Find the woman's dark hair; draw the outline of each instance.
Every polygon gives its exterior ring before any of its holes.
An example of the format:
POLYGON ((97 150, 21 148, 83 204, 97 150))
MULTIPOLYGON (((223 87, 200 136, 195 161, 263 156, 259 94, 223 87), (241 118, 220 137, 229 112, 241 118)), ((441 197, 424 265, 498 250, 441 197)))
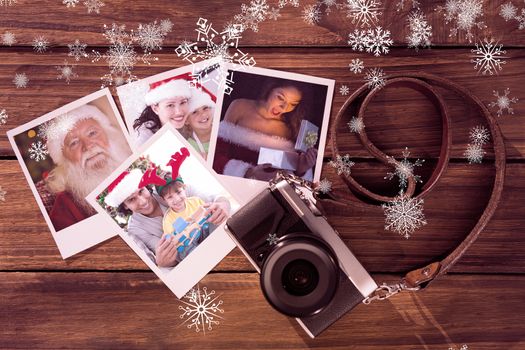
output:
POLYGON ((146 125, 146 127, 152 131, 154 133, 158 131, 161 127, 161 122, 159 116, 155 113, 151 107, 152 106, 147 106, 142 112, 140 116, 135 120, 133 124, 133 128, 136 130, 142 125, 147 122, 151 122, 153 123, 147 123, 151 125, 146 125))
POLYGON ((284 122, 288 124, 290 128, 292 138, 297 137, 302 119, 306 119, 306 110, 304 101, 311 101, 311 88, 308 84, 296 81, 284 79, 272 79, 265 84, 258 98, 265 101, 269 98, 271 91, 277 88, 294 87, 302 93, 301 102, 297 105, 293 111, 283 114, 284 122))

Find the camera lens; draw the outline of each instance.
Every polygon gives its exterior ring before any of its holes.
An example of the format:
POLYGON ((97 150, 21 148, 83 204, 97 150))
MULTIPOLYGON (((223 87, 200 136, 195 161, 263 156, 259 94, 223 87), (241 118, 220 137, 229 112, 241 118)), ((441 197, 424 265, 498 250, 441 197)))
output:
POLYGON ((320 240, 306 233, 292 233, 281 238, 268 255, 264 262, 261 272, 261 286, 263 293, 270 304, 277 310, 289 316, 296 317, 304 317, 316 314, 329 304, 336 292, 339 280, 339 267, 330 249, 320 240))
POLYGON ((297 296, 304 296, 310 294, 317 286, 319 282, 319 274, 317 268, 309 261, 302 259, 296 259, 287 264, 284 268, 282 274, 282 282, 283 288, 291 294, 297 296))

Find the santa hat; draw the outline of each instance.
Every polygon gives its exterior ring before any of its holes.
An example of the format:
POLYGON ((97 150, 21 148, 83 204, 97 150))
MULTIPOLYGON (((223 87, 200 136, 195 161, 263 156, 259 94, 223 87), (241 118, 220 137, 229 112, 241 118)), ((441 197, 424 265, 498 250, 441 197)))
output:
POLYGON ((208 93, 201 90, 195 90, 189 104, 189 113, 191 113, 200 108, 204 106, 207 106, 211 108, 214 108, 215 104, 211 97, 208 93))
POLYGON ((63 152, 62 151, 64 139, 70 131, 74 129, 75 125, 82 120, 95 119, 103 129, 113 128, 107 116, 103 112, 93 105, 84 105, 57 117, 41 127, 42 136, 46 139, 46 143, 49 154, 56 165, 62 164, 64 160, 63 152))
POLYGON ((128 171, 123 172, 119 177, 112 182, 108 188, 108 193, 104 200, 107 206, 116 208, 123 202, 132 194, 139 189, 139 185, 141 181, 143 174, 141 170, 136 168, 128 172, 128 171))
POLYGON ((149 92, 145 96, 145 101, 148 106, 156 104, 163 100, 170 98, 177 97, 184 97, 191 98, 192 94, 190 88, 189 82, 187 80, 178 78, 171 78, 150 84, 150 88, 149 92))

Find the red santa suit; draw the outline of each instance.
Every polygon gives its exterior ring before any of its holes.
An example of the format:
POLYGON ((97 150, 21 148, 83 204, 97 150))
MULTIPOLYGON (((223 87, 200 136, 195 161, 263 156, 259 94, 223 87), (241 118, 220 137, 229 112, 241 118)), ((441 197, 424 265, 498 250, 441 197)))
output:
POLYGON ((251 167, 257 166, 260 147, 296 152, 294 149, 295 143, 285 138, 267 134, 234 124, 227 121, 221 121, 219 128, 213 166, 214 170, 221 174, 240 177, 244 177, 247 170, 251 167))
POLYGON ((58 193, 55 200, 53 207, 49 215, 55 229, 57 231, 64 229, 85 219, 93 215, 85 212, 83 208, 78 205, 70 193, 66 191, 58 193))

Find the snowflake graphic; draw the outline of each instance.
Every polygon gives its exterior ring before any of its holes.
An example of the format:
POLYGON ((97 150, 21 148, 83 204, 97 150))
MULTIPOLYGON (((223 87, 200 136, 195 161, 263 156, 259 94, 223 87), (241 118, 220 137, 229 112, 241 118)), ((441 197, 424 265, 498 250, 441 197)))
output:
POLYGON ((0 125, 3 125, 7 123, 8 117, 7 111, 5 109, 1 109, 0 112, 0 125))
MULTIPOLYGON (((399 12, 403 10, 404 10, 405 2, 407 0, 399 0, 397 4, 396 5, 396 11, 399 12)), ((411 0, 411 5, 412 9, 416 9, 419 10, 420 8, 420 2, 416 0, 411 0)))
POLYGON ((172 21, 168 19, 164 19, 163 21, 162 19, 159 25, 162 33, 165 35, 172 31, 174 25, 172 21))
POLYGON ((486 28, 484 22, 479 19, 483 14, 483 0, 447 0, 445 6, 438 6, 435 11, 443 12, 444 17, 447 24, 454 22, 450 32, 449 37, 456 36, 462 31, 466 32, 465 36, 471 43, 474 36, 472 32, 474 27, 481 29, 486 28))
POLYGON ((391 157, 391 162, 395 167, 395 172, 391 173, 390 171, 384 178, 390 180, 396 175, 399 179, 399 185, 401 189, 405 189, 408 183, 407 182, 409 178, 413 178, 417 182, 422 182, 420 175, 414 175, 414 168, 422 166, 424 160, 417 159, 414 163, 410 162, 407 158, 411 155, 406 146, 402 153, 404 159, 397 163, 393 157, 391 157))
POLYGON ((38 142, 33 142, 30 146, 29 150, 28 148, 29 157, 37 162, 41 161, 46 159, 49 152, 48 152, 46 144, 45 144, 40 141, 36 141, 38 142))
POLYGON ((352 59, 350 64, 349 65, 349 70, 355 74, 361 73, 364 68, 364 62, 358 58, 356 59, 352 59))
POLYGON ((268 18, 270 19, 277 20, 280 16, 281 18, 280 10, 281 9, 272 7, 268 14, 268 18))
POLYGON ((7 191, 3 190, 3 189, 0 185, 0 201, 1 201, 5 202, 5 197, 7 193, 7 191))
POLYGON ((500 11, 500 16, 504 18, 506 22, 517 17, 517 13, 518 9, 517 8, 512 2, 509 2, 501 6, 500 11))
POLYGON ((427 224, 423 211, 424 199, 417 199, 406 197, 402 191, 400 194, 391 202, 382 205, 385 216, 385 230, 398 233, 408 239, 415 230, 427 224))
POLYGON ((499 91, 494 90, 493 95, 498 99, 494 102, 489 103, 489 107, 493 108, 494 107, 498 107, 498 110, 497 115, 502 117, 504 110, 506 110, 508 114, 514 114, 514 110, 511 106, 512 103, 516 104, 518 100, 519 99, 515 97, 509 98, 510 90, 509 88, 506 88, 503 95, 499 96, 499 91))
POLYGON ((78 61, 82 58, 86 58, 89 56, 88 55, 85 51, 87 44, 85 44, 81 43, 77 38, 74 43, 70 44, 68 44, 69 52, 68 56, 73 57, 74 57, 76 61, 78 61))
POLYGON ((14 34, 12 32, 6 31, 2 36, 2 44, 7 46, 11 46, 16 43, 16 39, 14 34))
POLYGON ((363 51, 366 45, 367 39, 366 31, 362 30, 359 30, 355 29, 353 33, 349 33, 348 38, 348 42, 347 40, 348 45, 351 45, 352 49, 355 50, 359 51, 363 51))
POLYGON ((469 162, 469 164, 477 163, 481 163, 483 158, 486 153, 482 148, 482 146, 478 144, 468 144, 466 150, 463 154, 469 162))
POLYGON ((419 11, 415 11, 410 14, 408 18, 409 28, 409 33, 406 38, 409 48, 414 48, 417 50, 421 47, 430 47, 431 44, 432 28, 428 23, 426 17, 423 13, 419 11))
POLYGON ((186 327, 189 329, 194 328, 196 332, 200 332, 202 330, 204 334, 206 330, 211 331, 215 325, 219 325, 219 321, 215 318, 223 319, 219 314, 224 313, 224 310, 219 307, 223 304, 223 300, 216 300, 221 296, 219 295, 212 297, 216 294, 214 290, 208 293, 207 287, 203 287, 202 290, 198 286, 189 292, 179 301, 185 305, 178 308, 184 312, 179 317, 184 320, 181 325, 189 322, 186 327))
POLYGON ((305 22, 310 25, 314 25, 319 22, 321 14, 319 9, 317 5, 308 5, 303 9, 302 13, 302 17, 305 22))
POLYGON ((371 25, 375 25, 378 21, 379 17, 382 13, 381 2, 374 0, 347 0, 347 17, 352 18, 352 24, 362 27, 366 27, 371 25))
POLYGON ((500 59, 509 58, 501 55, 506 53, 506 51, 502 49, 502 44, 498 45, 498 41, 494 43, 494 39, 484 39, 484 42, 476 43, 476 49, 471 49, 471 51, 474 55, 470 57, 473 57, 470 62, 475 63, 474 69, 478 69, 478 75, 480 72, 485 76, 488 72, 491 76, 495 73, 498 74, 502 69, 501 65, 507 62, 500 59))
POLYGON ((353 50, 361 51, 366 50, 366 52, 372 53, 376 56, 380 56, 382 53, 387 54, 389 51, 389 46, 393 45, 393 41, 390 37, 390 31, 384 30, 380 27, 374 29, 364 30, 354 30, 354 32, 349 34, 348 44, 351 45, 353 50))
POLYGON ((285 7, 286 5, 290 5, 294 7, 299 7, 299 0, 279 0, 278 7, 281 8, 285 7))
POLYGON ((33 49, 38 53, 43 53, 46 51, 47 51, 49 43, 45 37, 41 35, 36 37, 35 37, 33 41, 33 49))
POLYGON ((100 12, 101 7, 105 6, 105 5, 102 1, 98 0, 86 0, 84 3, 85 7, 87 8, 87 12, 88 14, 93 12, 99 14, 100 12))
POLYGON ((324 5, 325 7, 325 13, 327 14, 331 13, 332 9, 332 7, 335 7, 336 9, 340 9, 344 7, 346 5, 339 4, 338 5, 337 0, 321 0, 320 4, 318 5, 324 5))
POLYGON ((68 85, 70 83, 71 79, 78 77, 78 76, 73 70, 75 66, 73 65, 74 66, 69 65, 67 61, 64 61, 64 65, 62 66, 56 66, 56 68, 59 74, 56 79, 64 79, 68 85))
POLYGON ((349 94, 350 90, 348 86, 346 85, 341 85, 341 87, 339 89, 340 94, 343 96, 345 96, 349 94))
POLYGON ((194 79, 194 84, 198 83, 202 84, 210 79, 207 74, 202 74, 201 67, 197 64, 202 60, 211 60, 218 64, 212 68, 219 68, 219 75, 212 80, 219 88, 225 87, 227 94, 231 93, 233 80, 232 76, 233 71, 229 72, 221 62, 229 63, 236 67, 240 67, 244 69, 255 65, 256 63, 254 58, 238 49, 238 43, 241 38, 242 28, 242 24, 229 24, 222 33, 218 33, 207 19, 201 18, 197 22, 197 40, 193 43, 184 42, 175 49, 178 56, 192 64, 192 72, 194 79))
POLYGON ((330 160, 329 165, 333 167, 337 170, 337 174, 339 175, 343 174, 348 177, 351 173, 351 167, 356 164, 350 160, 350 156, 347 154, 343 156, 338 155, 336 156, 336 160, 330 160))
POLYGON ((387 77, 384 72, 381 68, 371 68, 373 69, 368 69, 365 75, 364 81, 365 81, 370 89, 378 88, 382 88, 386 83, 386 79, 387 77))
POLYGON ((270 233, 266 239, 266 240, 270 246, 277 244, 279 237, 278 239, 277 234, 273 233, 274 234, 270 233))
POLYGON ((328 194, 327 193, 332 191, 332 182, 325 178, 320 181, 316 187, 316 191, 320 192, 324 194, 328 194))
POLYGON ((25 73, 17 73, 14 78, 13 81, 13 82, 17 89, 18 88, 26 88, 29 81, 29 79, 25 73))
POLYGON ((351 132, 352 132, 360 134, 365 127, 364 123, 363 118, 354 116, 351 119, 347 124, 351 132))
POLYGON ((79 0, 64 0, 61 2, 67 6, 67 8, 74 7, 78 4, 79 0))
POLYGON ((155 22, 146 24, 146 25, 139 24, 137 38, 139 44, 145 52, 150 52, 154 50, 161 50, 164 39, 167 33, 162 29, 160 25, 157 25, 156 20, 155 22))
POLYGON ((474 127, 469 131, 469 136, 470 140, 473 144, 482 146, 483 145, 487 143, 490 139, 490 134, 487 128, 483 126, 479 125, 474 127))
POLYGON ((11 6, 17 3, 17 0, 0 0, 0 6, 11 6))

